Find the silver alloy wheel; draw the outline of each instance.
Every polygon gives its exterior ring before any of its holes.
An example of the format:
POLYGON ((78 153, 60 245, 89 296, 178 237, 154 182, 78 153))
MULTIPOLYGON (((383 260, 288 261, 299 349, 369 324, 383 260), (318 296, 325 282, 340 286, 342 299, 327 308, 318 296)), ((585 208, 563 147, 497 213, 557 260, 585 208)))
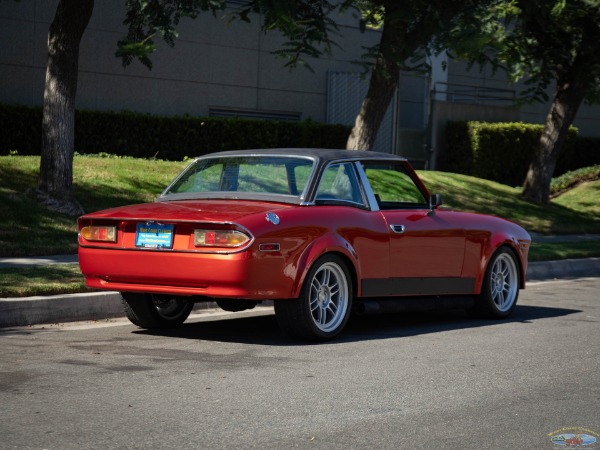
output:
POLYGON ((337 329, 345 319, 349 301, 349 294, 348 281, 342 268, 337 264, 333 262, 328 262, 319 267, 311 282, 310 291, 310 309, 313 320, 317 328, 324 332, 331 332, 337 329))
POLYGON ((508 253, 504 253, 497 256, 493 264, 490 275, 490 294, 493 301, 497 308, 501 312, 506 312, 511 309, 516 299, 518 292, 518 277, 517 268, 513 258, 508 253))

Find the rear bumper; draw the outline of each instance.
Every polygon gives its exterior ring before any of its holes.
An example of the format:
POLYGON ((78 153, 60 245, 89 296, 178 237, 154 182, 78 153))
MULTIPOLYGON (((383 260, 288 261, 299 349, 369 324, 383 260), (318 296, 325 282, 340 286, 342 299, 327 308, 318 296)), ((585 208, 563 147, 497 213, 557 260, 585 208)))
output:
POLYGON ((215 254, 92 248, 79 247, 79 262, 81 270, 85 277, 86 285, 91 288, 132 292, 144 292, 179 295, 198 295, 221 298, 266 299, 292 298, 295 275, 291 277, 286 275, 283 265, 283 258, 265 257, 256 258, 252 252, 248 251, 230 254, 215 254))

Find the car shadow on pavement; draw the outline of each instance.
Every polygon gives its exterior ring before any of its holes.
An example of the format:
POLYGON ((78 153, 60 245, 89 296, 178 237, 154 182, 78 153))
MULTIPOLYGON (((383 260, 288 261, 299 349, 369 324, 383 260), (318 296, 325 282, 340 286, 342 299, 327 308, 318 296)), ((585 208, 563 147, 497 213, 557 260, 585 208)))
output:
MULTIPOLYGON (((484 320, 471 318, 462 310, 443 310, 432 312, 409 312, 378 315, 353 316, 343 332, 333 340, 325 343, 329 345, 352 342, 407 337, 464 329, 505 325, 513 323, 532 323, 538 320, 560 317, 581 312, 580 310, 561 308, 519 305, 507 320, 484 320)), ((238 343, 256 345, 288 346, 311 345, 315 343, 290 338, 281 331, 272 312, 265 312, 265 314, 248 317, 237 317, 218 320, 189 322, 177 328, 170 329, 136 330, 135 334, 151 335, 209 341, 238 343)))

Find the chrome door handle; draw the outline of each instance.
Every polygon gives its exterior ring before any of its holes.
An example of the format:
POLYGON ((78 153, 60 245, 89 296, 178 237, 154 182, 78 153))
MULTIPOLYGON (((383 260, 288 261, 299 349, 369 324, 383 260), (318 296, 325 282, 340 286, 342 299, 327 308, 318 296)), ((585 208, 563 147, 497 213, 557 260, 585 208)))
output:
POLYGON ((396 233, 398 233, 400 234, 405 232, 405 226, 403 225, 390 225, 391 230, 396 233))

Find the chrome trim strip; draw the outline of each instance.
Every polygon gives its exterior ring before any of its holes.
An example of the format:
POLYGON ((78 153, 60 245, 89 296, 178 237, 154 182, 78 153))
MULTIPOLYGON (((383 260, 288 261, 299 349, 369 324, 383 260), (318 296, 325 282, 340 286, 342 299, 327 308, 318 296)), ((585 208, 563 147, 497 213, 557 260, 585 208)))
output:
POLYGON ((355 166, 361 182, 363 190, 366 195, 368 204, 371 211, 379 211, 380 209, 365 172, 362 166, 361 161, 356 161, 355 166))

